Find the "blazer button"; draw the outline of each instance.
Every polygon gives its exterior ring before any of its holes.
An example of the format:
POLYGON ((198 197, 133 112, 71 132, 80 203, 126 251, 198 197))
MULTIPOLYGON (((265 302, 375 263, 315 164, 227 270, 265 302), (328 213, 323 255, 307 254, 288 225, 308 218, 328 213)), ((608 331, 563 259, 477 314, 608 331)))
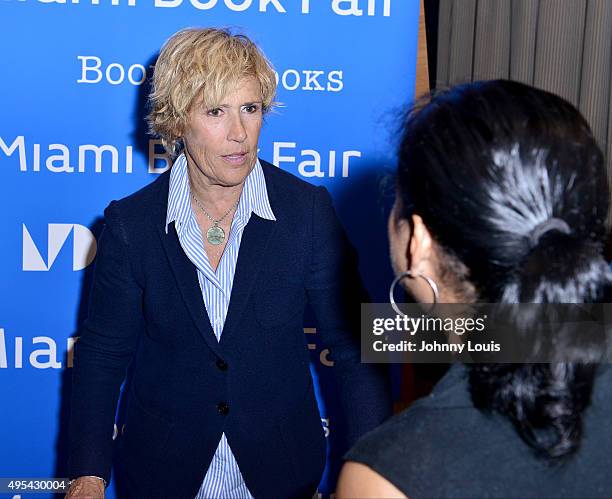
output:
POLYGON ((216 365, 220 371, 227 371, 228 367, 228 363, 222 359, 218 358, 216 361, 216 365))
POLYGON ((219 415, 223 415, 224 416, 228 414, 229 412, 229 406, 225 403, 222 402, 217 405, 217 411, 219 415))

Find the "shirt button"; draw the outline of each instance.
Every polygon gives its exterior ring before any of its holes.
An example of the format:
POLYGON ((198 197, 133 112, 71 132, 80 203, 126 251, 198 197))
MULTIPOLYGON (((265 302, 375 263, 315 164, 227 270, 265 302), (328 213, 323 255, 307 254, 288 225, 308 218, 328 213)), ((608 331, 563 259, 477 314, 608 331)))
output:
POLYGON ((222 359, 220 359, 220 358, 216 360, 216 365, 220 371, 227 371, 228 367, 228 363, 222 359))
POLYGON ((222 402, 217 405, 217 411, 219 415, 223 415, 224 416, 228 414, 229 412, 229 406, 225 403, 222 402))

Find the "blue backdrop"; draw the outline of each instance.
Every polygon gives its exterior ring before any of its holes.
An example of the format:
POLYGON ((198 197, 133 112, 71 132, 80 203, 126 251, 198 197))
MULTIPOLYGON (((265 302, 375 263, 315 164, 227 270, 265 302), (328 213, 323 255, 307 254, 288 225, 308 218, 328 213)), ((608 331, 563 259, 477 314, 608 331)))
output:
MULTIPOLYGON (((0 477, 65 477, 67 419, 69 412, 71 349, 85 310, 96 241, 102 226, 101 216, 106 205, 152 181, 168 165, 160 145, 146 136, 144 118, 148 79, 160 46, 174 32, 188 26, 235 26, 259 44, 275 66, 279 79, 277 99, 285 105, 266 118, 260 141, 261 157, 315 184, 325 185, 332 193, 339 214, 359 252, 363 276, 375 301, 383 301, 391 275, 388 263, 384 208, 389 199, 380 183, 394 161, 393 137, 398 115, 414 96, 419 0, 0 0, 0 94, 3 98, 0 126, 0 177, 3 191, 0 230, 0 384, 3 405, 0 414, 0 477)), ((332 367, 327 351, 317 343, 316 330, 306 329, 306 340, 313 354, 313 373, 323 387, 332 367)), ((333 400, 319 395, 323 424, 333 436, 333 400)), ((320 490, 325 495, 333 490, 334 484, 324 477, 320 490)), ((111 486, 107 497, 115 497, 111 486)))

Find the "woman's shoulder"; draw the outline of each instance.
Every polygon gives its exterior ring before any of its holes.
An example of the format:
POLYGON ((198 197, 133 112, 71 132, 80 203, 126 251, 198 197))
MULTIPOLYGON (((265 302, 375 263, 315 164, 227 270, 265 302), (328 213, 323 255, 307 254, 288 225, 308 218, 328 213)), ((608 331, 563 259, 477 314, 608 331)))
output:
POLYGON ((336 496, 342 498, 360 497, 365 499, 370 498, 405 498, 406 495, 380 474, 363 464, 355 462, 347 462, 342 469, 336 490, 336 496))
POLYGON ((586 411, 584 438, 579 455, 563 469, 549 468, 545 461, 537 458, 526 443, 520 438, 509 419, 498 414, 481 412, 471 404, 467 374, 465 366, 454 366, 436 386, 431 395, 416 402, 412 406, 361 438, 345 456, 347 461, 364 465, 409 497, 446 496, 460 492, 473 495, 488 490, 492 497, 503 497, 507 492, 510 481, 526 497, 533 497, 543 490, 558 490, 561 497, 569 496, 576 486, 571 476, 588 476, 592 478, 589 490, 594 497, 600 497, 595 483, 608 484, 611 479, 603 467, 612 431, 608 422, 612 409, 609 394, 612 387, 612 366, 602 365, 597 377, 591 406, 586 411), (534 484, 532 478, 541 481, 534 484))
POLYGON ((482 417, 471 403, 468 390, 466 370, 462 365, 454 364, 436 386, 430 395, 419 400, 406 410, 392 417, 382 425, 363 436, 345 456, 345 460, 365 465, 395 485, 405 494, 409 494, 408 486, 412 486, 411 491, 418 490, 419 486, 414 482, 422 479, 424 483, 430 482, 432 472, 450 457, 448 450, 459 439, 465 438, 467 444, 473 436, 473 429, 478 425, 477 420, 482 417), (406 468, 412 470, 410 484, 407 484, 406 468))

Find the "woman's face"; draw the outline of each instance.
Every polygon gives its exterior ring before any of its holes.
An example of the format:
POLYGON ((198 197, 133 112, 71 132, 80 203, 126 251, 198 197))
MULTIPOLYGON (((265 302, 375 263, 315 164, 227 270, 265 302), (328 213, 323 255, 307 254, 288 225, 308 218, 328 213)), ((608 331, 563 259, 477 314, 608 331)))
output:
POLYGON ((210 109, 201 104, 196 104, 191 111, 182 137, 191 173, 196 175, 207 184, 229 187, 242 184, 256 162, 259 136, 262 124, 263 115, 261 89, 258 80, 253 77, 247 77, 239 82, 235 88, 231 89, 217 107, 210 109))

